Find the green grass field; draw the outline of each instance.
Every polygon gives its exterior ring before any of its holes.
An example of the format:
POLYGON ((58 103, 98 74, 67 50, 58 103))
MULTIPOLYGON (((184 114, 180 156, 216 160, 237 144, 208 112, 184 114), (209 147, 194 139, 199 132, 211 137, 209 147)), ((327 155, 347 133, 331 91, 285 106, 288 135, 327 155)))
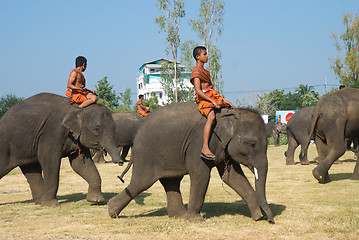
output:
MULTIPOLYGON (((134 200, 122 211, 119 219, 111 219, 107 212, 107 205, 92 205, 86 201, 87 183, 72 170, 66 158, 62 162, 58 198, 62 205, 54 208, 42 207, 32 202, 30 190, 26 180, 18 168, 0 180, 0 239, 189 239, 326 239, 359 239, 359 181, 348 180, 356 163, 353 152, 348 152, 340 158, 342 164, 333 165, 329 172, 332 182, 321 186, 313 177, 311 172, 315 165, 303 166, 299 164, 292 166, 286 166, 283 154, 287 146, 274 147, 270 146, 268 150, 269 168, 267 187, 267 198, 275 217, 276 224, 270 224, 264 220, 255 222, 250 217, 246 203, 226 185, 222 183, 214 168, 202 213, 206 220, 202 222, 189 222, 185 220, 168 218, 166 208, 166 195, 161 185, 157 183, 134 200)), ((130 178, 131 171, 125 176, 126 184, 121 183, 116 177, 125 168, 109 163, 97 165, 102 178, 102 190, 107 200, 123 190, 130 178)), ((187 205, 189 195, 189 179, 187 175, 182 182, 182 194, 187 205)), ((316 155, 315 146, 310 146, 308 159, 312 160, 316 155)), ((244 168, 246 174, 253 184, 254 176, 244 168)))

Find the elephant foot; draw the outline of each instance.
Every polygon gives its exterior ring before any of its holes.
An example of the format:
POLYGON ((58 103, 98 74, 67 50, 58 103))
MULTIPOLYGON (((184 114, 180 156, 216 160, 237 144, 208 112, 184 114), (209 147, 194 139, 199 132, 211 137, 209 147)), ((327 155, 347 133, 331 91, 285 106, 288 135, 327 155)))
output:
POLYGON ((115 205, 115 200, 116 199, 112 198, 108 201, 107 206, 108 204, 108 212, 111 218, 117 218, 120 212, 120 209, 119 211, 116 203, 115 205))
POLYGON ((41 202, 41 206, 44 207, 55 207, 60 205, 60 204, 57 199, 52 199, 50 200, 46 200, 41 202))
POLYGON ((309 165, 311 163, 307 160, 305 161, 301 161, 300 164, 303 165, 309 165))
POLYGON ((199 214, 192 214, 194 213, 190 214, 188 212, 185 216, 185 217, 188 221, 195 222, 204 221, 204 218, 199 214))
POLYGON ((324 174, 319 173, 318 169, 316 168, 314 168, 312 172, 313 176, 317 179, 319 183, 324 184, 330 182, 330 177, 329 179, 328 173, 324 174))
POLYGON ((295 165, 295 161, 293 160, 286 160, 286 165, 295 165))
POLYGON ((187 212, 184 208, 183 210, 179 211, 169 211, 168 209, 168 217, 173 218, 184 218, 186 216, 187 212))
POLYGON ((359 174, 355 174, 353 173, 350 179, 351 180, 359 180, 359 174))
POLYGON ((106 202, 104 198, 101 193, 88 193, 86 199, 89 202, 98 204, 100 203, 104 203, 106 202))
POLYGON ((251 213, 251 217, 254 221, 258 221, 264 218, 264 216, 261 211, 260 209, 258 210, 253 213, 251 213))

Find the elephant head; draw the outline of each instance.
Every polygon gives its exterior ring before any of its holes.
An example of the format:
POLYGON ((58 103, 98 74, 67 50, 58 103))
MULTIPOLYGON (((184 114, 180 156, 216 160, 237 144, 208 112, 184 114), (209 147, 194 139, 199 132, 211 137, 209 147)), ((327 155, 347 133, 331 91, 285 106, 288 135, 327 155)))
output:
POLYGON ((113 162, 122 162, 119 152, 116 146, 115 139, 115 124, 112 118, 111 112, 104 106, 97 104, 93 104, 84 108, 72 107, 66 114, 62 122, 62 125, 69 130, 74 138, 84 146, 88 148, 100 150, 105 149, 109 153, 112 158, 113 162))
POLYGON ((220 140, 222 146, 226 153, 228 159, 247 166, 255 175, 255 187, 260 206, 267 216, 269 222, 273 222, 273 216, 266 199, 265 188, 268 168, 267 149, 267 140, 265 123, 259 114, 253 111, 246 109, 225 109, 216 115, 217 122, 214 131, 220 140))

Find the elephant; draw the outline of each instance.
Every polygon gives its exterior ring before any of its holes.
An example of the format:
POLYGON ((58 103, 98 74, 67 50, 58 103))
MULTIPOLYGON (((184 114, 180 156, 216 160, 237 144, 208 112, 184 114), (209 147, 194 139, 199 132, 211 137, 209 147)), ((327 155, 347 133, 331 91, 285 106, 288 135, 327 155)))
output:
POLYGON ((128 186, 121 192, 108 201, 108 212, 111 217, 116 218, 133 198, 150 187, 158 180, 163 186, 167 196, 167 211, 169 217, 185 218, 190 221, 199 221, 204 219, 200 214, 204 201, 209 182, 211 169, 216 166, 219 174, 224 182, 237 192, 247 203, 253 220, 258 220, 266 216, 269 223, 274 223, 273 215, 266 199, 265 191, 268 166, 267 151, 267 142, 265 124, 262 118, 258 113, 248 109, 226 109, 216 110, 216 121, 209 142, 209 147, 218 158, 214 161, 209 161, 201 158, 200 155, 203 142, 203 130, 206 120, 199 112, 195 103, 175 103, 163 107, 153 112, 150 118, 146 120, 141 129, 135 137, 130 160, 133 164, 131 180, 128 186), (180 184, 183 176, 188 174, 190 178, 190 195, 188 209, 184 207, 180 190, 180 184), (247 166, 255 175, 255 191, 244 174, 240 164, 247 166))
MULTIPOLYGON (((118 113, 112 113, 112 117, 116 126, 115 136, 116 142, 117 147, 122 147, 121 157, 122 161, 126 161, 127 153, 128 155, 129 150, 132 146, 134 138, 137 132, 144 122, 149 116, 145 117, 137 113, 129 113, 122 112, 118 113)), ((101 158, 103 158, 103 151, 97 151, 94 158, 94 162, 102 162, 101 158)))
POLYGON ((101 191, 101 179, 98 171, 90 156, 89 148, 98 149, 105 149, 112 157, 115 162, 121 162, 120 155, 115 143, 115 126, 110 112, 105 106, 98 104, 93 104, 83 108, 70 104, 69 98, 49 93, 40 93, 22 101, 8 110, 0 120, 0 175, 0 179, 18 165, 29 183, 34 203, 44 206, 54 206, 59 205, 56 195, 58 190, 61 158, 68 157, 73 170, 88 182, 89 186, 86 199, 90 202, 100 203, 105 201, 101 191))
MULTIPOLYGON (((304 149, 308 148, 311 137, 314 136, 314 140, 318 151, 318 156, 321 160, 318 165, 312 171, 313 176, 322 184, 329 182, 330 180, 328 172, 334 161, 344 154, 346 150, 347 142, 357 139, 359 136, 359 89, 350 88, 346 88, 323 96, 318 102, 314 111, 309 136, 307 137, 304 149)), ((351 180, 359 180, 359 165, 357 160, 351 180)), ((304 157, 304 150, 302 149, 301 153, 304 157)))
POLYGON ((276 146, 280 146, 280 133, 286 133, 286 126, 285 124, 281 124, 279 125, 275 123, 269 122, 270 123, 266 123, 266 126, 267 138, 272 137, 274 138, 274 145, 276 146))
POLYGON ((294 153, 296 148, 300 145, 303 152, 303 156, 299 153, 299 157, 301 165, 308 165, 309 163, 307 156, 307 149, 303 149, 305 142, 310 134, 311 121, 315 106, 307 107, 301 109, 294 113, 294 114, 290 119, 287 124, 287 131, 288 147, 285 153, 286 159, 286 165, 295 165, 294 157, 294 153))

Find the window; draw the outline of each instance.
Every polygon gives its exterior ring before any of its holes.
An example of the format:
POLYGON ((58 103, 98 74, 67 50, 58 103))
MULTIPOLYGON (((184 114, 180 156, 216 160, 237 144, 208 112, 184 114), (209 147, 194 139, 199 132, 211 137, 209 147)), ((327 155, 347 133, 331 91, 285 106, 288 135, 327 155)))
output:
POLYGON ((162 92, 159 93, 159 98, 162 99, 162 92))

